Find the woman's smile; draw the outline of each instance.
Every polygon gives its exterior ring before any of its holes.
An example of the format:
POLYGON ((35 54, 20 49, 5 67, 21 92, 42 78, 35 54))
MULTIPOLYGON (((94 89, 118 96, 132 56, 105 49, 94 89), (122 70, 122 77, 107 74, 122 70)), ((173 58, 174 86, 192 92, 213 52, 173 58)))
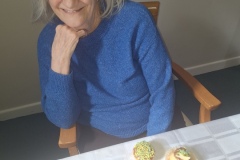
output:
POLYGON ((74 10, 62 9, 64 12, 72 14, 75 13, 79 12, 81 9, 78 10, 74 10))
POLYGON ((100 10, 98 2, 95 0, 49 0, 49 4, 57 17, 68 26, 76 30, 87 30, 88 32, 89 33, 93 31, 97 27, 100 22, 101 18, 100 17, 100 10))

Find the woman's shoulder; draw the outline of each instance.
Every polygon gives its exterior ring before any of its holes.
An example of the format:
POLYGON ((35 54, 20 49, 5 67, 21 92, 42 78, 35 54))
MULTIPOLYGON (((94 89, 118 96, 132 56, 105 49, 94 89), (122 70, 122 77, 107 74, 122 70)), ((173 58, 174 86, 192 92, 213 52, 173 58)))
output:
POLYGON ((137 25, 138 27, 142 26, 142 27, 151 25, 152 23, 153 27, 155 24, 153 20, 152 16, 147 8, 143 5, 141 3, 128 0, 126 0, 125 2, 124 0, 124 5, 122 7, 118 12, 118 13, 113 16, 112 19, 115 25, 122 26, 129 28, 135 28, 137 25))
POLYGON ((39 35, 38 40, 38 41, 42 42, 40 41, 46 41, 44 42, 51 40, 49 41, 53 40, 55 33, 55 29, 57 25, 55 22, 50 22, 46 24, 41 31, 39 35))
POLYGON ((39 50, 40 50, 44 48, 47 49, 51 48, 52 43, 54 39, 55 34, 55 30, 56 26, 60 23, 57 23, 53 21, 52 21, 48 23, 43 27, 43 28, 40 33, 38 37, 38 43, 37 41, 38 49, 39 50))
POLYGON ((62 22, 56 17, 54 18, 45 25, 40 33, 39 38, 43 37, 47 38, 45 37, 53 37, 55 34, 55 29, 57 25, 62 24, 64 23, 62 22))
POLYGON ((151 19, 151 15, 148 9, 143 5, 141 3, 128 0, 126 0, 120 12, 121 15, 121 12, 126 15, 133 18, 138 20, 143 19, 151 19))
POLYGON ((140 12, 138 11, 142 12, 143 11, 144 12, 148 9, 146 7, 139 2, 137 2, 129 0, 125 0, 124 3, 124 8, 127 9, 131 9, 131 11, 135 11, 140 12), (135 10, 132 10, 133 9, 135 10))

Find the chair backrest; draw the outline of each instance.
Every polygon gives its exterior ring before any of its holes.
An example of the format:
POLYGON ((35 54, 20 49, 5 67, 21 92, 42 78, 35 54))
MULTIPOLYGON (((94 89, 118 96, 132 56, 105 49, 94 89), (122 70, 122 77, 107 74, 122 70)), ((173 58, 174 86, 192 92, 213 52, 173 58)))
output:
POLYGON ((160 3, 159 1, 151 1, 149 2, 139 2, 142 4, 148 8, 148 9, 151 13, 156 23, 157 23, 159 11, 160 3))

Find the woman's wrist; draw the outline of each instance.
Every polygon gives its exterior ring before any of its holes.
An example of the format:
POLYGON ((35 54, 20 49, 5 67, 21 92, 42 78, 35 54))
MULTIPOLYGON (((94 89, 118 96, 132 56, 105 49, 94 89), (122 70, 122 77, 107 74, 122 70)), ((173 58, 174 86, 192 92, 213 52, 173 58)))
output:
POLYGON ((52 58, 51 64, 51 68, 54 72, 59 73, 61 74, 66 75, 70 73, 70 60, 53 60, 52 58))

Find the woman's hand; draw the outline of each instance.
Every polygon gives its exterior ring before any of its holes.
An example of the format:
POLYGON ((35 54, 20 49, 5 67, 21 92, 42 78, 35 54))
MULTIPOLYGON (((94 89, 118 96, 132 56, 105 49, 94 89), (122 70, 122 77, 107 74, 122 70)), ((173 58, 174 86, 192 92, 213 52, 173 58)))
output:
POLYGON ((79 38, 83 37, 87 35, 87 32, 84 30, 75 31, 75 30, 65 25, 58 25, 56 28, 56 32, 52 46, 52 59, 51 66, 52 70, 58 73, 65 74, 69 74, 70 68, 70 61, 73 53, 75 49, 78 42, 79 42, 79 38))

